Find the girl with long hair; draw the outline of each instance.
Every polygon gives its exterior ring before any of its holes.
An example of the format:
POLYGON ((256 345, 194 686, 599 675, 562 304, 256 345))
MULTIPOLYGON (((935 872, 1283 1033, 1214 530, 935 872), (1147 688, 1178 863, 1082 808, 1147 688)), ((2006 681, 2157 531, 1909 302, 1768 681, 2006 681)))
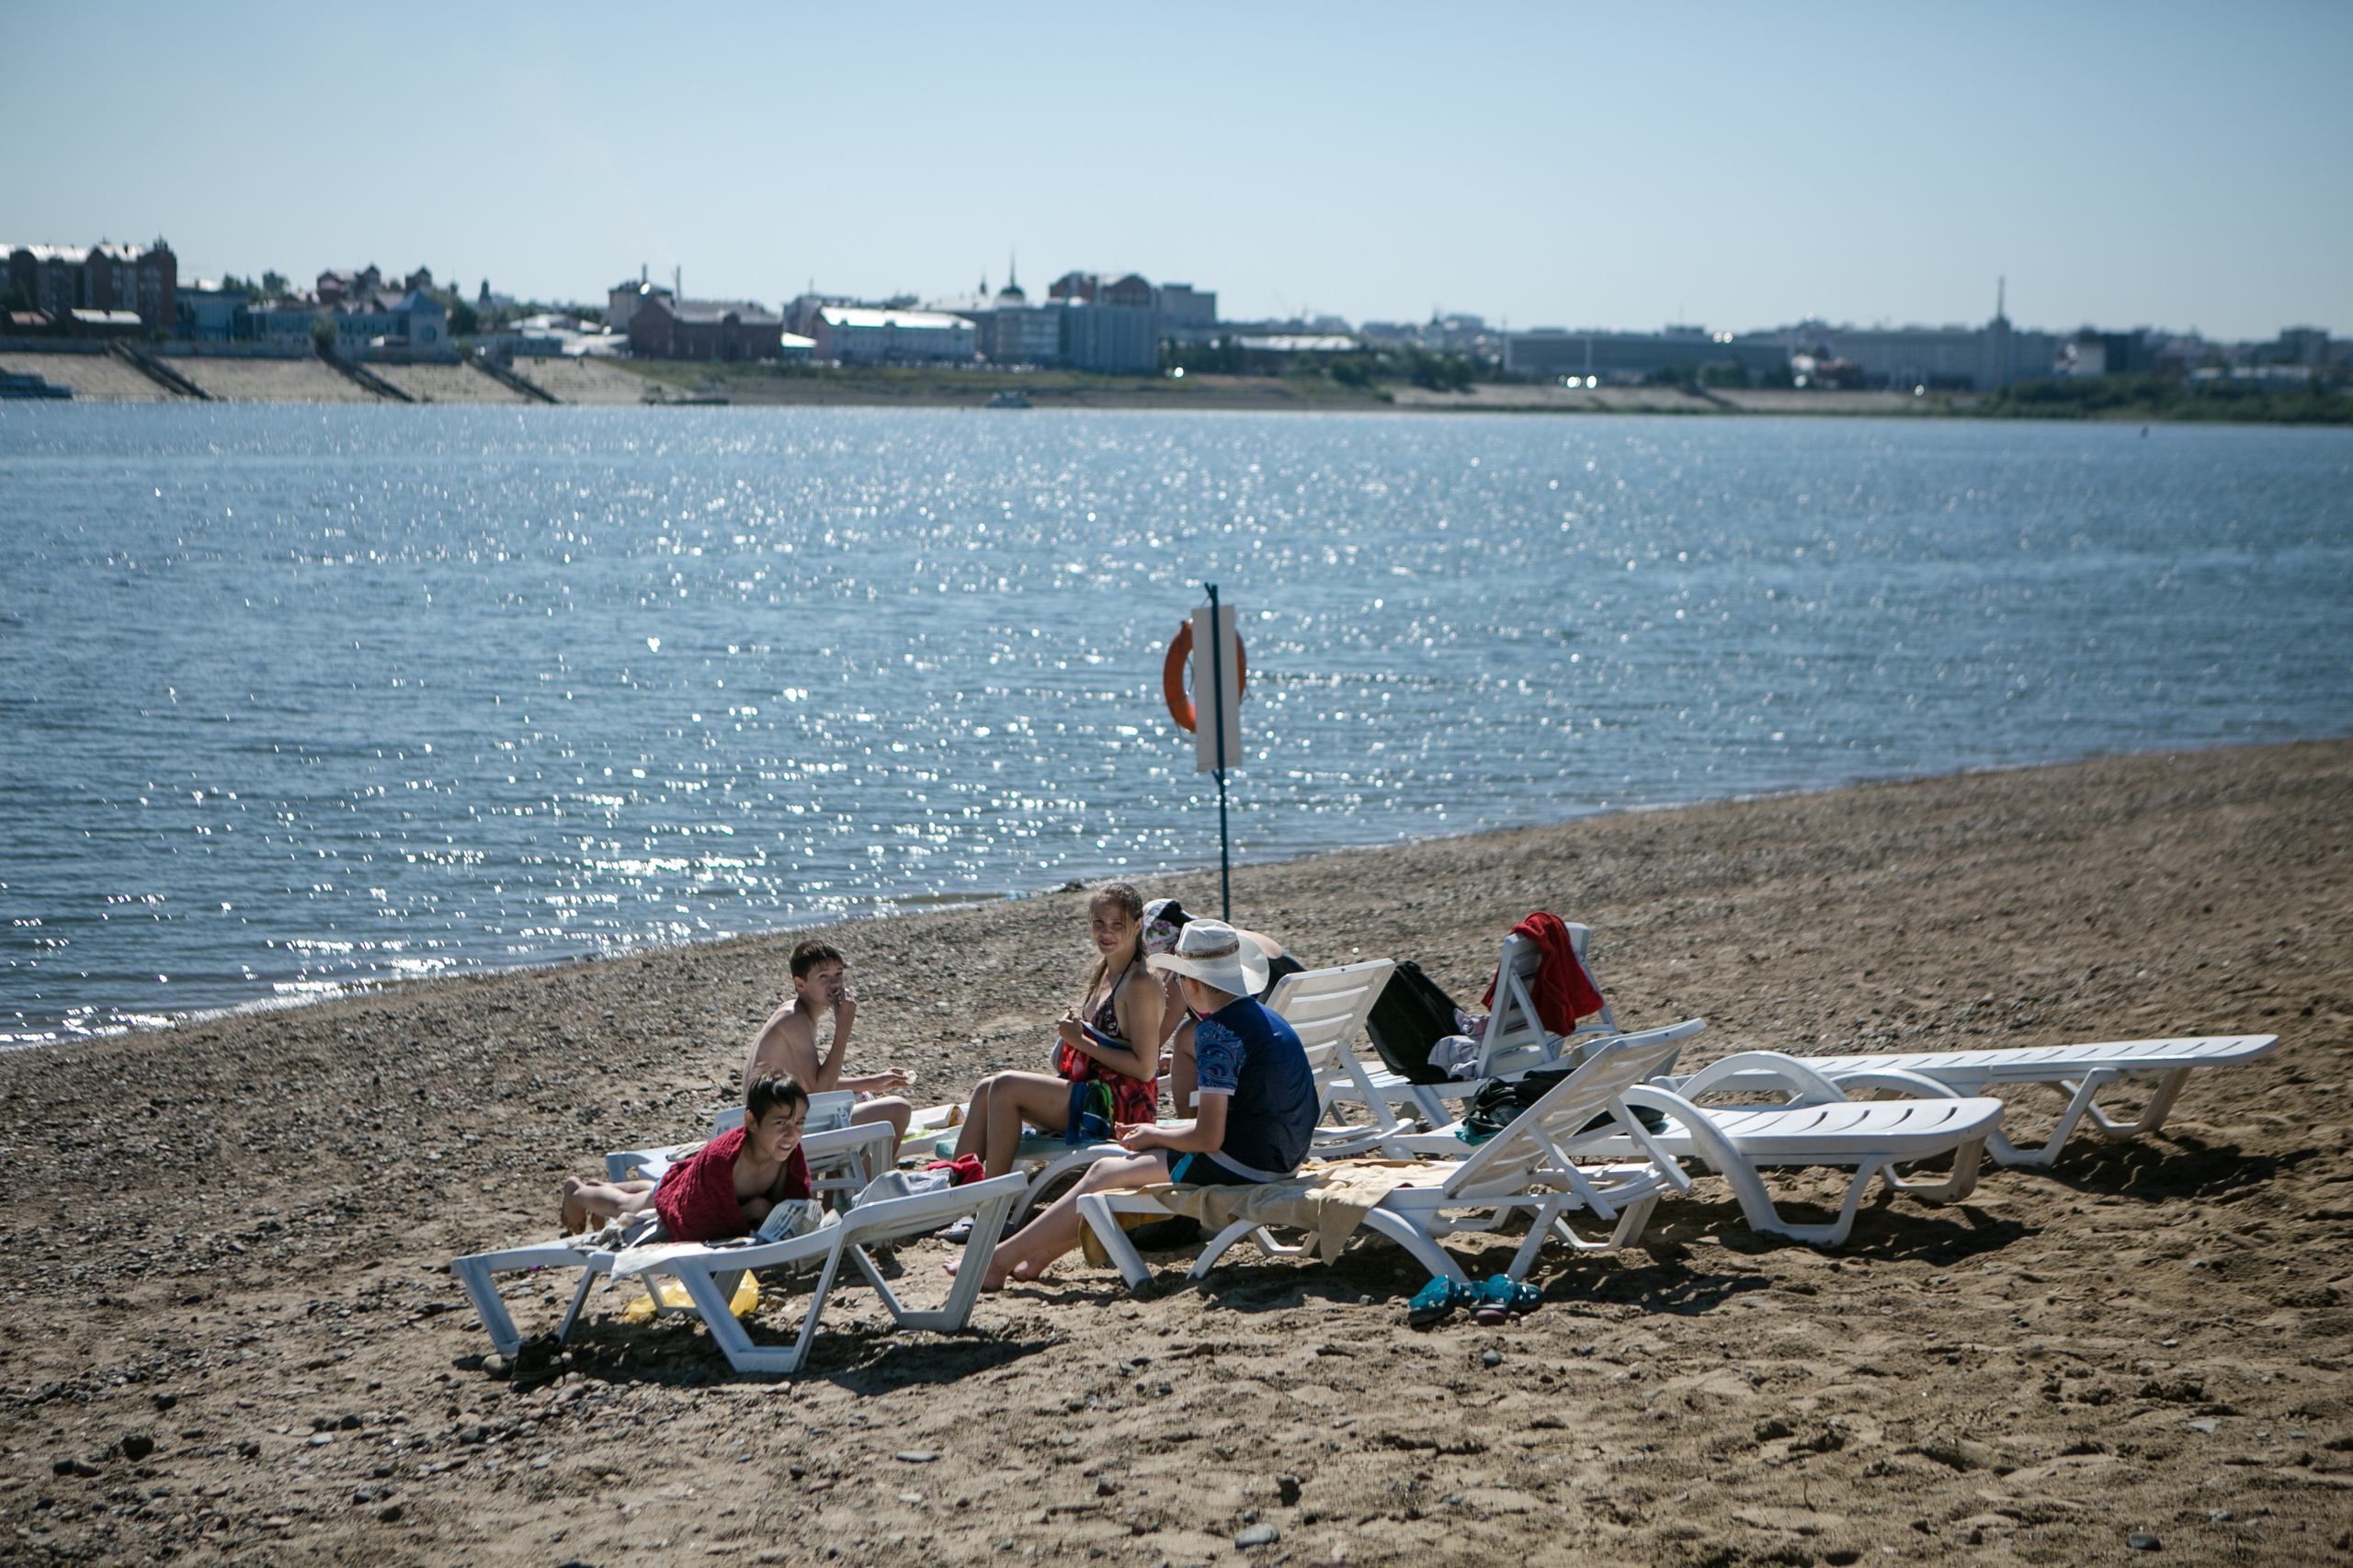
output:
POLYGON ((1065 1010, 1052 1055, 1054 1073, 1006 1072, 990 1075, 978 1085, 960 1131, 956 1154, 980 1154, 988 1176, 1005 1175, 1014 1164, 1025 1124, 1053 1132, 1066 1131, 1074 1106, 1100 1098, 1074 1091, 1099 1083, 1109 1098, 1106 1140, 1119 1124, 1153 1122, 1157 1119, 1159 1049, 1163 1035, 1163 987, 1145 970, 1142 945, 1143 902, 1133 886, 1118 882, 1098 890, 1089 905, 1090 936, 1097 956, 1082 1005, 1065 1010))

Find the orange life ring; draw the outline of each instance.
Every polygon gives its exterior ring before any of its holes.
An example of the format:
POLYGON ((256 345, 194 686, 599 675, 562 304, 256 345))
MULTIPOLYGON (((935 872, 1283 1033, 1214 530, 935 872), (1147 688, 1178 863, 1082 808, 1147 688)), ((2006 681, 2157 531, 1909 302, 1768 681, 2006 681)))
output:
MULTIPOLYGON (((1189 733, 1196 730, 1197 711, 1185 686, 1185 668, 1193 650, 1193 634, 1189 618, 1181 624, 1166 653, 1163 673, 1164 697, 1172 721, 1182 730, 1189 733)), ((1246 653, 1237 634, 1237 691, 1246 691, 1247 667, 1246 653)))

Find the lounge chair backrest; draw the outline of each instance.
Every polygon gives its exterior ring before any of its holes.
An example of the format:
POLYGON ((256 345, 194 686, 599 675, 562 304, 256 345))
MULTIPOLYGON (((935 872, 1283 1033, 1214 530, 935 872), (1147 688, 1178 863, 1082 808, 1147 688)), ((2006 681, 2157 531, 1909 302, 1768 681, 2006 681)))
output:
POLYGON ((1563 1170, 1582 1142, 1630 1136, 1660 1160, 1639 1124, 1609 1124, 1586 1134, 1586 1125, 1610 1109, 1626 1091, 1646 1082, 1671 1062, 1692 1029, 1682 1025, 1602 1040, 1588 1046, 1589 1060, 1466 1159, 1446 1184, 1449 1196, 1471 1197, 1527 1190, 1539 1173, 1563 1170))
POLYGON ((1300 1038, 1313 1074, 1320 1105, 1333 1081, 1350 1074, 1354 1041, 1362 1036, 1365 1020, 1394 967, 1392 960, 1376 960, 1333 968, 1302 971, 1284 977, 1267 994, 1267 1006, 1288 1022, 1300 1038))
MULTIPOLYGON (((804 1136, 850 1126, 858 1096, 854 1091, 833 1091, 811 1095, 809 1110, 804 1128, 804 1136)), ((745 1119, 745 1108, 739 1103, 715 1108, 712 1112, 713 1137, 743 1126, 745 1119)))
MULTIPOLYGON (((1495 998, 1485 1035, 1482 1042, 1481 1078, 1516 1073, 1573 1052, 1563 1050, 1563 1041, 1543 1028, 1533 999, 1533 988, 1542 962, 1541 949, 1530 940, 1516 935, 1506 937, 1499 960, 1495 998)), ((1606 1002, 1601 1013, 1581 1021, 1572 1040, 1593 1034, 1614 1036, 1620 1032, 1612 1012, 1606 1002)), ((1592 980, 1587 953, 1591 932, 1586 926, 1564 922, 1574 954, 1592 980)))

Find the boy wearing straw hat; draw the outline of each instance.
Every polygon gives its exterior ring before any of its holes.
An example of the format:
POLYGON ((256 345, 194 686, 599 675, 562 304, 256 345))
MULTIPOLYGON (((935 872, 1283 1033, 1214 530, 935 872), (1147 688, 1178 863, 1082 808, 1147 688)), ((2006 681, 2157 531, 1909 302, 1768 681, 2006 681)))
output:
MULTIPOLYGON (((1082 1229, 1075 1200, 1085 1193, 1159 1184, 1239 1185, 1284 1179, 1294 1172, 1310 1147, 1318 1108, 1312 1071, 1296 1032, 1252 994, 1265 987, 1267 961, 1262 949, 1225 923, 1195 918, 1178 930, 1172 951, 1149 954, 1148 967, 1176 974, 1194 1026, 1199 1112, 1192 1122, 1122 1126, 1118 1139, 1131 1155, 1096 1161, 1074 1188, 995 1247, 986 1266, 983 1289, 998 1290, 1007 1278, 1034 1278, 1056 1258, 1078 1245, 1082 1229)), ((1197 1228, 1190 1237, 1138 1234, 1139 1244, 1160 1247, 1199 1238, 1197 1228)))

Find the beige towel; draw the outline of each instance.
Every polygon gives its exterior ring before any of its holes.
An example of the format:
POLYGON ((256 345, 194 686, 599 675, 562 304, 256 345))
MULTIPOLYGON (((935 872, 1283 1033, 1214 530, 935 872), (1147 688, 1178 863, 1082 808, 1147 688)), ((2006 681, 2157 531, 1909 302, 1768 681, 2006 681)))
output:
POLYGON ((1153 1185, 1141 1189, 1174 1213, 1191 1217, 1213 1233, 1237 1221, 1308 1231, 1308 1242, 1327 1264, 1336 1262, 1365 1215, 1395 1188, 1441 1181, 1446 1172, 1421 1162, 1359 1159, 1320 1164, 1309 1173, 1278 1182, 1235 1186, 1153 1185))

